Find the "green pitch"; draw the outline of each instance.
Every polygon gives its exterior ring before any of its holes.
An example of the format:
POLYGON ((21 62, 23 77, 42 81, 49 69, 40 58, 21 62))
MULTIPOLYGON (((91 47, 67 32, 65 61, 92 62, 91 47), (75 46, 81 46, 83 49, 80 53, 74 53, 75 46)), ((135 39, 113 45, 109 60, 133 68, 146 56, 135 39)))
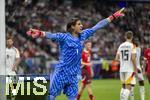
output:
MULTIPOLYGON (((92 85, 93 92, 95 99, 96 100, 119 100, 120 91, 121 85, 119 80, 114 80, 110 79, 108 80, 93 80, 92 85)), ((150 86, 146 81, 145 84, 145 100, 150 100, 150 86)), ((136 85, 135 90, 135 100, 140 100, 139 92, 138 87, 138 85, 136 85)), ((81 100, 89 100, 88 94, 86 90, 84 90, 84 92, 82 96, 81 95, 81 100)), ((64 94, 62 94, 55 99, 57 100, 67 100, 64 94)))

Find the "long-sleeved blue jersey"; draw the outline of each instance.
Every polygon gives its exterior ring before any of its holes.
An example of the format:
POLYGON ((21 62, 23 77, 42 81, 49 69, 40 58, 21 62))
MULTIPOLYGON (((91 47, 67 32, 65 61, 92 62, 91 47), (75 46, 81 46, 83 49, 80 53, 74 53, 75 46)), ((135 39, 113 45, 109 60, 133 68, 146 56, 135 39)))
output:
POLYGON ((77 96, 78 88, 78 83, 77 74, 80 74, 81 72, 80 65, 81 67, 81 61, 82 47, 84 42, 89 36, 93 35, 94 32, 99 29, 103 27, 108 24, 108 20, 106 19, 103 20, 97 23, 94 27, 84 30, 81 33, 80 32, 78 37, 73 37, 71 33, 56 33, 52 34, 48 32, 46 32, 46 38, 49 38, 54 40, 58 42, 59 44, 60 55, 59 62, 55 68, 55 71, 50 80, 50 88, 49 90, 50 98, 48 99, 53 100, 54 100, 56 96, 60 94, 63 89, 65 95, 66 93, 67 97, 71 97, 75 98, 77 96))
POLYGON ((59 44, 60 55, 59 62, 57 65, 55 70, 59 71, 63 71, 66 75, 75 75, 79 73, 80 73, 81 59, 82 50, 83 42, 90 36, 92 36, 95 31, 102 28, 106 25, 108 24, 108 20, 106 19, 103 20, 97 23, 94 27, 87 29, 83 30, 78 37, 74 37, 70 34, 72 33, 52 33, 54 34, 47 32, 46 33, 46 38, 49 38, 53 40, 56 40, 59 44))

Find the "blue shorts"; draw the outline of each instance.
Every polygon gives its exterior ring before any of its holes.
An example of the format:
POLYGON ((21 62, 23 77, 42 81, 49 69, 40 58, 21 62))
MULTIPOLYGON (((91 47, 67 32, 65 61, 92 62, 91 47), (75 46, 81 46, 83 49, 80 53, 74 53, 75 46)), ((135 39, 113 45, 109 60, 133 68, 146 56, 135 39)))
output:
POLYGON ((65 93, 67 97, 76 97, 78 92, 78 82, 77 75, 70 75, 64 74, 66 73, 62 71, 60 72, 55 72, 50 80, 50 82, 49 95, 51 95, 55 97, 59 95, 60 95, 60 94, 63 89, 64 95, 65 93))

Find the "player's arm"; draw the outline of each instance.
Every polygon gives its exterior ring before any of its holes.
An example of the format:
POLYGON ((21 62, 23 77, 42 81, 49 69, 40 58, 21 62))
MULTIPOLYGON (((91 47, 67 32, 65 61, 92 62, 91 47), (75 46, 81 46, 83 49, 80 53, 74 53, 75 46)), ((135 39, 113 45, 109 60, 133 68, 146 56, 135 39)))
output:
POLYGON ((114 66, 118 66, 120 57, 119 53, 117 51, 117 53, 114 60, 112 62, 113 67, 114 66))
POLYGON ((97 30, 102 28, 106 26, 107 24, 111 22, 115 19, 117 19, 122 16, 124 16, 123 12, 125 8, 123 8, 113 14, 107 18, 102 20, 103 21, 100 21, 94 26, 92 28, 93 31, 97 31, 97 30))
POLYGON ((143 57, 144 63, 147 63, 147 58, 143 57))
POLYGON ((123 12, 124 8, 122 8, 122 9, 116 12, 112 15, 107 18, 104 19, 100 21, 94 26, 91 28, 83 30, 81 36, 85 39, 92 35, 94 34, 92 33, 94 33, 98 30, 104 27, 114 20, 114 19, 118 19, 119 17, 124 16, 123 12))
POLYGON ((115 61, 119 61, 120 56, 118 52, 115 57, 115 61))
POLYGON ((92 66, 92 64, 90 63, 85 62, 82 60, 81 59, 81 63, 83 67, 88 66, 92 66))
POLYGON ((136 69, 136 54, 132 54, 131 59, 133 63, 134 69, 135 71, 136 69))
POLYGON ((113 67, 114 66, 118 66, 120 57, 120 52, 119 54, 120 48, 121 47, 119 47, 116 54, 115 58, 112 62, 113 67))
POLYGON ((144 68, 145 69, 143 65, 143 57, 141 55, 142 51, 141 53, 141 47, 140 50, 140 65, 142 66, 140 66, 142 70, 143 73, 145 73, 144 70, 145 72, 144 68))
POLYGON ((147 59, 145 57, 141 57, 141 63, 142 65, 141 66, 143 74, 145 74, 145 73, 146 69, 145 71, 146 67, 147 59))
POLYGON ((145 49, 144 54, 144 58, 143 56, 144 64, 146 64, 148 60, 147 59, 147 51, 145 49))
POLYGON ((54 33, 42 31, 35 29, 29 29, 31 30, 27 31, 27 35, 33 37, 31 38, 36 38, 43 37, 54 40, 60 41, 64 40, 66 35, 62 33, 54 33))
POLYGON ((94 73, 92 65, 91 65, 90 69, 91 67, 91 77, 94 77, 94 73))
POLYGON ((131 55, 131 58, 133 65, 135 73, 139 72, 138 71, 137 67, 136 63, 137 65, 136 60, 136 48, 133 47, 131 55))
POLYGON ((147 59, 147 53, 148 52, 144 51, 143 61, 142 66, 144 71, 145 71, 148 60, 147 59))
POLYGON ((20 62, 20 58, 16 58, 15 61, 14 65, 12 69, 13 71, 17 71, 17 66, 18 66, 20 62))
POLYGON ((142 62, 143 71, 145 71, 146 67, 148 61, 146 57, 143 57, 143 64, 142 62))
POLYGON ((16 50, 15 48, 16 52, 15 62, 13 66, 12 65, 13 68, 12 69, 13 71, 17 71, 17 66, 19 65, 20 61, 20 54, 17 48, 16 50))

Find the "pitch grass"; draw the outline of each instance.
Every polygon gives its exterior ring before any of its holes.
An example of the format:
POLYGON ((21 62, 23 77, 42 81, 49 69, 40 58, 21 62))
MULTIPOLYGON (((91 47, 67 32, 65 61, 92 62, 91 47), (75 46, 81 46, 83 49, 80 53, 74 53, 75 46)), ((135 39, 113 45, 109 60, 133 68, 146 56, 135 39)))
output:
MULTIPOLYGON (((96 100, 120 100, 120 96, 119 98, 121 85, 120 82, 120 80, 108 79, 106 80, 93 80, 92 85, 93 92, 95 99, 96 100)), ((147 81, 145 81, 145 100, 150 100, 150 83, 149 85, 147 81)), ((135 88, 135 100, 140 100, 139 92, 138 83, 135 88)), ((86 90, 84 90, 82 97, 81 95, 81 100, 89 100, 88 94, 86 90)), ((62 94, 55 99, 57 100, 67 100, 66 96, 63 94, 62 94)))

